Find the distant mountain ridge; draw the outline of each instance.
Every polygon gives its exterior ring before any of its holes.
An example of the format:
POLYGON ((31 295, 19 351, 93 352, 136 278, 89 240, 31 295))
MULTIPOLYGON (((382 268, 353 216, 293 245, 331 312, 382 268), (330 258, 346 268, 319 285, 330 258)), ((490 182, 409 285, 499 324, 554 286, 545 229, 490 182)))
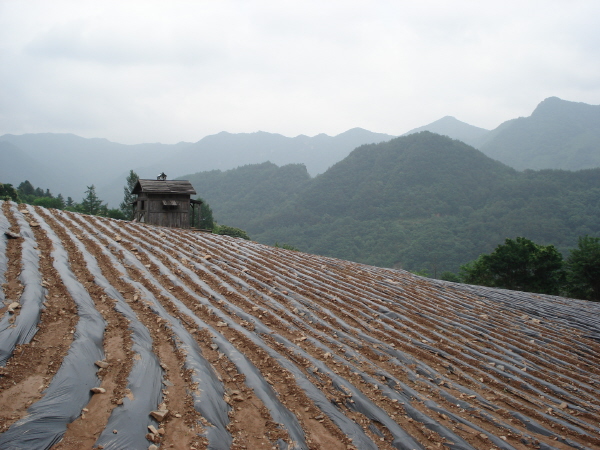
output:
POLYGON ((551 97, 542 101, 529 117, 522 117, 506 121, 493 130, 487 130, 470 125, 448 116, 429 124, 407 132, 406 135, 422 131, 428 131, 460 140, 480 150, 490 157, 519 170, 531 169, 535 170, 552 169, 577 170, 600 167, 600 106, 568 101, 555 97, 551 97))
MULTIPOLYGON (((321 134, 312 137, 301 135, 290 138, 279 134, 263 132, 235 134, 224 132, 208 136, 195 143, 123 145, 103 139, 88 139, 73 135, 48 133, 0 136, 0 182, 17 184, 27 179, 36 186, 80 200, 87 186, 94 184, 100 197, 114 207, 122 201, 124 180, 131 168, 143 178, 152 178, 164 170, 170 178, 210 170, 227 170, 246 165, 270 162, 276 165, 304 164, 310 176, 323 173, 363 144, 374 144, 391 140, 395 136, 354 128, 336 136, 321 134)), ((470 125, 448 115, 428 125, 409 131, 405 135, 428 131, 459 140, 479 149, 488 156, 516 169, 558 169, 575 170, 600 167, 600 106, 571 102, 552 97, 540 103, 531 116, 510 120, 490 131, 470 125)))
POLYGON ((592 105, 567 101, 554 97, 550 97, 541 102, 529 117, 522 117, 505 122, 484 136, 477 146, 484 153, 519 170, 530 169, 554 169, 577 170, 596 167, 600 167, 600 105, 592 105))
POLYGON ((128 171, 133 168, 141 178, 152 178, 164 170, 171 179, 189 173, 216 169, 225 170, 244 165, 271 161, 279 165, 302 163, 315 175, 325 170, 362 144, 380 142, 394 137, 388 135, 355 128, 334 137, 322 134, 312 137, 302 135, 292 138, 277 134, 264 132, 235 134, 224 132, 208 136, 195 143, 126 145, 112 142, 105 139, 89 139, 70 134, 60 134, 48 133, 0 136, 0 182, 17 184, 27 179, 37 187, 48 188, 55 194, 61 193, 78 201, 83 197, 87 185, 95 184, 99 197, 115 208, 123 198, 123 188, 128 171))
POLYGON ((379 133, 375 133, 359 128, 354 128, 335 136, 320 134, 313 137, 302 135, 291 138, 278 134, 261 131, 253 133, 241 133, 235 134, 224 132, 206 137, 196 143, 189 145, 173 158, 166 158, 150 167, 155 171, 162 167, 169 173, 183 174, 190 173, 189 166, 211 169, 226 170, 234 167, 269 161, 277 165, 301 163, 305 165, 309 173, 314 176, 325 171, 329 167, 345 157, 355 148, 363 144, 380 142, 392 139, 395 136, 379 133))
POLYGON ((446 116, 425 126, 410 130, 401 136, 405 136, 423 131, 427 131, 446 136, 459 140, 469 145, 476 147, 480 140, 490 131, 485 129, 474 126, 461 121, 451 116, 446 116))

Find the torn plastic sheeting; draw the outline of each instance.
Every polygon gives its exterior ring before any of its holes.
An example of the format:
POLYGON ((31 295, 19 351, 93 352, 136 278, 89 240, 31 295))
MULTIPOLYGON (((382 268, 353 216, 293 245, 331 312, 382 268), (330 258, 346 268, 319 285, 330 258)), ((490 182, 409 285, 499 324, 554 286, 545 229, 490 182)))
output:
POLYGON ((152 311, 166 321, 176 337, 173 342, 185 351, 185 367, 193 372, 193 381, 198 384, 199 395, 194 394, 194 406, 213 426, 207 427, 208 449, 225 450, 230 448, 232 437, 227 428, 229 421, 228 413, 230 409, 224 399, 225 390, 222 381, 221 383, 209 362, 202 356, 202 352, 197 343, 178 320, 174 319, 142 284, 129 280, 139 290, 144 298, 150 301, 152 311))
MULTIPOLYGON (((11 204, 11 210, 18 221, 22 238, 22 253, 21 260, 22 268, 19 279, 24 288, 20 298, 20 311, 11 327, 0 328, 0 366, 5 366, 7 361, 11 356, 16 345, 29 343, 37 331, 42 306, 46 290, 41 285, 42 279, 39 269, 39 254, 34 236, 29 225, 18 211, 15 204, 11 204)), ((4 318, 0 323, 3 327, 4 318)))
MULTIPOLYGON (((450 440, 456 441, 457 438, 450 438, 447 434, 454 434, 446 429, 440 427, 436 422, 432 422, 427 416, 421 416, 424 418, 420 421, 426 422, 426 426, 431 429, 446 436, 450 440), (439 431, 444 430, 446 431, 439 431)), ((437 377, 437 372, 431 372, 431 369, 420 362, 418 362, 417 372, 420 372, 422 376, 430 377, 428 376, 437 377)), ((402 383, 397 382, 402 385, 404 395, 409 397, 420 398, 418 393, 402 383)), ((379 384, 379 382, 367 376, 363 375, 365 382, 372 384, 379 384)), ((319 342, 311 338, 310 339, 312 344, 327 351, 327 349, 319 342)), ((391 353, 399 353, 397 349, 389 348, 384 344, 382 343, 383 347, 391 353)), ((346 362, 334 356, 340 363, 348 365, 346 362)), ((427 380, 423 380, 432 387, 434 387, 432 383, 428 382, 427 380)), ((351 367, 350 371, 356 371, 356 367, 351 367)), ((391 379, 389 374, 385 374, 386 377, 391 379)), ((362 333, 359 333, 363 339, 362 333)), ((396 393, 392 394, 396 396, 396 393)), ((470 407, 469 409, 475 409, 470 407)), ((411 408, 413 407, 407 406, 411 408)))
POLYGON ((354 402, 349 404, 355 409, 373 421, 383 424, 393 436, 392 446, 402 450, 409 450, 423 447, 418 443, 383 410, 376 405, 359 390, 338 375, 331 371, 327 365, 321 361, 316 359, 299 347, 284 337, 279 335, 272 335, 273 339, 279 342, 302 358, 309 360, 313 366, 317 367, 320 371, 328 376, 337 387, 340 392, 351 393, 354 402), (339 387, 344 385, 344 390, 339 387))
POLYGON ((8 431, 0 436, 0 448, 48 448, 60 439, 66 430, 67 425, 78 417, 82 409, 89 401, 91 397, 90 389, 99 385, 95 361, 105 359, 102 346, 105 323, 101 315, 95 308, 94 303, 84 286, 79 283, 70 268, 67 254, 60 241, 49 226, 30 207, 30 212, 34 215, 54 245, 52 251, 53 265, 70 295, 76 303, 79 319, 71 346, 61 365, 41 399, 29 408, 27 417, 13 424, 8 431))
MULTIPOLYGON (((516 450, 509 443, 499 438, 493 434, 480 427, 474 423, 467 420, 462 417, 451 412, 440 408, 436 405, 428 405, 431 401, 424 402, 430 409, 446 415, 452 420, 458 423, 468 426, 473 429, 488 436, 492 443, 504 450, 516 450)), ((501 427, 516 435, 521 435, 521 431, 509 424, 503 423, 501 427)))
POLYGON ((7 240, 4 233, 10 230, 10 224, 8 220, 5 216, 2 209, 5 201, 0 201, 0 299, 0 303, 4 302, 5 298, 4 290, 1 287, 5 282, 5 273, 7 269, 7 258, 6 254, 7 244, 7 240))
MULTIPOLYGON (((178 339, 174 339, 175 343, 185 350, 185 368, 192 370, 194 382, 198 383, 198 390, 199 394, 193 393, 195 409, 199 411, 213 426, 207 427, 207 436, 210 449, 221 450, 229 449, 233 438, 227 429, 229 422, 228 413, 230 409, 224 399, 225 393, 223 383, 219 381, 217 376, 211 366, 202 355, 202 351, 194 339, 181 324, 178 320, 174 319, 155 298, 153 294, 140 283, 132 280, 125 274, 125 269, 119 260, 111 253, 101 246, 103 253, 110 258, 112 263, 122 274, 121 279, 135 287, 150 303, 152 311, 165 320, 178 339)), ((132 256, 126 248, 119 244, 112 244, 125 255, 126 261, 144 273, 146 277, 163 295, 167 295, 172 301, 180 302, 161 285, 138 259, 132 256)), ((99 230, 96 234, 101 238, 108 238, 99 230)), ((99 242, 95 237, 91 237, 94 241, 99 242)))
POLYGON ((90 389, 98 384, 95 367, 89 364, 82 364, 81 358, 85 355, 87 360, 92 358, 96 360, 102 356, 97 344, 93 339, 82 336, 87 333, 85 326, 95 328, 102 327, 100 323, 93 323, 88 320, 85 324, 80 322, 72 344, 62 364, 44 395, 42 399, 32 405, 28 410, 27 416, 13 424, 7 431, 0 435, 0 448, 6 449, 49 448, 61 439, 66 430, 67 424, 75 420, 80 414, 83 407, 88 403, 91 396, 90 389))
POLYGON ((245 381, 248 386, 253 389, 258 398, 262 401, 269 410, 274 421, 283 424, 287 431, 292 441, 296 443, 293 449, 308 449, 305 439, 304 433, 295 415, 288 410, 278 399, 277 395, 253 363, 251 363, 245 355, 240 352, 226 339, 219 333, 212 329, 213 340, 226 355, 236 366, 239 372, 245 375, 245 381))
MULTIPOLYGON (((209 330, 220 349, 236 366, 239 372, 245 375, 245 382, 255 393, 261 400, 269 410, 274 421, 283 424, 291 438, 298 445, 293 448, 303 449, 307 448, 305 442, 304 434, 295 416, 278 400, 276 395, 270 386, 262 376, 256 367, 218 332, 209 325, 200 319, 182 303, 167 291, 163 290, 163 295, 167 295, 177 306, 182 311, 200 327, 209 330)), ((213 422, 210 417, 206 417, 209 421, 213 422)), ((202 403, 197 405, 201 407, 202 403)), ((200 412, 204 414, 201 408, 200 412)))
MULTIPOLYGON (((494 406, 490 404, 487 402, 483 402, 489 405, 488 406, 492 407, 494 406)), ((481 328, 480 332, 481 331, 485 331, 485 329, 481 328)))
MULTIPOLYGON (((235 364, 239 371, 245 375, 247 385, 252 388, 257 395, 269 410, 274 421, 283 424, 292 440, 297 445, 293 448, 303 449, 307 448, 303 431, 297 419, 277 398, 276 394, 255 366, 217 331, 209 325, 198 318, 184 305, 161 286, 164 295, 170 297, 172 301, 201 327, 207 329, 211 332, 213 339, 230 360, 235 364)), ((134 257, 129 257, 128 262, 136 267, 148 276, 153 278, 146 268, 134 257)), ((170 271, 159 261, 155 259, 154 263, 158 265, 162 274, 171 275, 170 271)), ((217 418, 212 419, 209 415, 207 419, 214 424, 217 418)), ((197 345, 192 339, 193 345, 197 345)), ((173 278, 180 282, 178 278, 173 278)), ((224 287, 229 287, 225 283, 224 287)), ((205 412, 201 412, 206 416, 205 412)), ((226 411, 224 411, 226 419, 226 411)))
MULTIPOLYGON (((388 417, 389 421, 385 419, 385 415, 380 414, 376 411, 377 407, 369 407, 369 401, 363 399, 358 401, 363 410, 362 413, 365 414, 365 409, 368 413, 367 416, 375 420, 385 423, 388 428, 391 427, 391 432, 397 437, 394 441, 394 446, 401 448, 401 442, 405 442, 408 438, 408 434, 398 426, 398 425, 388 417), (377 417, 377 420, 372 418, 377 417)), ((256 324, 257 322, 253 316, 249 317, 245 317, 245 313, 236 311, 234 313, 237 315, 256 324)), ((220 283, 223 287, 234 290, 231 286, 222 282, 220 283)), ((311 342, 316 345, 323 347, 319 343, 310 337, 311 342)), ((331 315, 332 315, 329 310, 325 308, 320 308, 331 315)), ((275 337, 275 339, 281 342, 283 338, 275 337)), ((454 436, 451 432, 448 431, 444 434, 451 434, 454 436)), ((286 345, 286 346, 290 346, 289 341, 286 345)), ((352 406, 356 409, 356 404, 352 406)), ((338 332, 343 333, 339 329, 338 332)), ((455 437, 456 441, 459 438, 455 437)), ((434 425, 428 424, 433 427, 434 425)), ((308 356, 304 355, 302 356, 306 357, 308 356)))
MULTIPOLYGON (((149 444, 145 437, 148 425, 158 423, 148 416, 162 400, 162 370, 159 365, 159 361, 152 349, 152 339, 146 327, 138 320, 136 315, 117 290, 108 281, 103 275, 97 261, 86 248, 82 242, 66 227, 61 222, 57 221, 79 249, 84 259, 88 270, 94 278, 96 284, 102 288, 108 297, 117 300, 114 307, 116 311, 122 314, 129 322, 129 327, 132 331, 132 351, 140 356, 135 361, 128 377, 127 389, 133 394, 134 400, 124 399, 123 404, 114 408, 109 418, 107 425, 96 442, 96 445, 103 445, 105 449, 146 448, 149 444), (122 432, 115 434, 111 431, 115 429, 122 432)), ((59 212, 61 216, 69 219, 64 212, 59 212)))
MULTIPOLYGON (((336 355, 331 356, 339 363, 347 366, 349 370, 359 374, 365 383, 372 385, 376 385, 388 398, 396 400, 404 404, 404 408, 411 417, 445 438, 450 442, 456 443, 452 448, 459 449, 473 449, 468 443, 451 431, 441 425, 429 417, 415 409, 410 403, 411 398, 423 400, 417 392, 398 380, 394 378, 389 374, 377 371, 377 375, 383 376, 388 380, 388 384, 383 384, 362 370, 342 359, 336 355), (396 390, 400 388, 400 393, 396 390)), ((339 379, 332 379, 332 385, 341 392, 346 394, 349 390, 345 384, 340 384, 339 379)), ((355 397, 353 396, 354 403, 346 403, 349 408, 356 409, 368 417, 370 416, 360 409, 361 403, 356 403, 355 397)), ((324 350, 327 348, 311 338, 312 344, 324 350)), ((376 418, 375 420, 385 424, 376 418)))
MULTIPOLYGON (((352 439, 355 445, 362 449, 376 449, 377 447, 366 435, 362 429, 331 404, 325 395, 304 376, 295 365, 288 361, 262 341, 255 333, 251 333, 224 314, 220 310, 212 308, 208 302, 189 289, 184 283, 181 287, 204 304, 210 307, 214 313, 230 327, 243 334, 255 344, 265 351, 285 368, 293 374, 296 380, 299 385, 323 413, 329 417, 341 430, 341 431, 352 439)), ((161 273, 167 274, 171 271, 165 266, 151 253, 146 254, 158 266, 161 273)), ((199 283, 206 286, 207 292, 222 298, 225 303, 229 303, 226 299, 215 292, 205 283, 199 283)), ((195 280, 200 281, 196 275, 185 267, 179 267, 195 280)), ((265 326, 258 323, 256 326, 264 329, 264 334, 269 334, 270 330, 265 326)), ((164 255, 174 263, 178 263, 172 256, 164 255)), ((228 305, 233 309, 237 311, 239 309, 232 305, 228 305)))

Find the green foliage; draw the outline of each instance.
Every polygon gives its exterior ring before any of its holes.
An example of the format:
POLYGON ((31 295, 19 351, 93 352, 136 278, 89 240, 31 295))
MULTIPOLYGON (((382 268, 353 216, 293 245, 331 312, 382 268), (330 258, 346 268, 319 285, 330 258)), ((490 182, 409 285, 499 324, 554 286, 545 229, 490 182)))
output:
POLYGON ((542 246, 522 237, 518 237, 514 240, 506 239, 504 244, 499 246, 490 254, 483 254, 476 260, 461 267, 461 277, 464 282, 474 284, 538 293, 558 295, 564 282, 563 257, 553 245, 542 246))
POLYGON ((243 230, 238 228, 232 227, 225 225, 219 225, 214 228, 213 232, 220 235, 226 235, 234 237, 238 237, 243 239, 250 240, 250 238, 247 233, 243 230))
POLYGON ((455 273, 448 271, 446 271, 441 274, 440 279, 442 280, 454 282, 461 282, 461 278, 457 275, 455 273))
POLYGON ((295 193, 300 191, 310 179, 305 167, 299 164, 295 164, 279 167, 272 163, 268 162, 261 164, 248 165, 224 172, 216 170, 181 177, 189 180, 205 202, 213 207, 211 211, 218 220, 236 227, 240 227, 247 230, 251 233, 258 230, 264 230, 262 222, 264 217, 293 197, 295 193))
POLYGON ((63 201, 61 198, 43 197, 36 197, 31 204, 37 206, 41 206, 47 208, 64 209, 65 206, 63 201))
POLYGON ((63 209, 65 208, 65 202, 63 196, 60 194, 56 197, 51 193, 49 189, 36 188, 27 180, 19 184, 17 191, 18 191, 20 200, 24 203, 48 208, 63 209))
POLYGON ((20 194, 25 196, 30 195, 35 195, 35 191, 36 191, 32 184, 27 180, 23 181, 25 182, 20 183, 18 187, 17 188, 20 194))
POLYGON ((102 215, 110 218, 124 220, 130 220, 130 215, 128 215, 124 214, 122 210, 119 208, 107 208, 103 213, 102 215))
POLYGON ((4 200, 17 202, 21 202, 18 191, 10 184, 4 184, 0 183, 0 200, 4 200))
POLYGON ((215 223, 213 217, 213 213, 210 205, 201 198, 197 196, 197 200, 204 202, 200 206, 199 211, 199 215, 196 227, 202 229, 207 230, 211 230, 215 227, 215 223))
POLYGON ((600 301, 600 238, 596 237, 591 237, 587 235, 579 238, 578 247, 572 250, 566 262, 567 276, 567 284, 566 286, 567 294, 575 298, 597 301, 600 301))
POLYGON ((124 197, 119 207, 119 208, 123 215, 125 219, 131 220, 133 217, 133 210, 132 203, 135 199, 135 195, 131 193, 136 184, 139 179, 139 175, 132 170, 130 172, 126 179, 126 184, 123 189, 124 193, 124 197))
POLYGON ((418 270, 412 271, 413 274, 424 277, 431 277, 431 274, 425 269, 420 269, 422 270, 418 270))
POLYGON ((80 212, 91 215, 100 215, 101 212, 103 212, 103 205, 105 209, 107 207, 102 204, 102 200, 99 199, 96 193, 95 187, 96 186, 92 185, 87 187, 87 189, 85 192, 86 196, 82 200, 81 205, 80 203, 79 208, 80 212))
POLYGON ((294 251, 298 251, 300 250, 296 247, 292 245, 286 243, 282 243, 281 245, 277 242, 276 241, 274 247, 279 248, 281 248, 294 251))

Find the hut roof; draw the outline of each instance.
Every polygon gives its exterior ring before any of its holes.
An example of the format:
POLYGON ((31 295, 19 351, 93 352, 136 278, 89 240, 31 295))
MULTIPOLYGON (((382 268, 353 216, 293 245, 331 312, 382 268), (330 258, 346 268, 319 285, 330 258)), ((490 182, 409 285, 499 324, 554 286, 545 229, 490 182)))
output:
POLYGON ((191 183, 187 180, 157 180, 139 179, 132 191, 132 194, 146 193, 159 194, 186 194, 195 195, 196 192, 191 183))

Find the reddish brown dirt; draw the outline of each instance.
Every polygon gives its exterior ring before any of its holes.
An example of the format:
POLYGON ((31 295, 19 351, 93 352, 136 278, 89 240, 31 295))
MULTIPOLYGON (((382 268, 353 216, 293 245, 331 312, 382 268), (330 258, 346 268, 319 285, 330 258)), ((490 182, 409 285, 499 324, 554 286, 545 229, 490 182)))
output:
MULTIPOLYGON (((553 448, 573 448, 568 441, 590 448, 600 448, 598 415, 600 411, 600 345, 591 336, 600 336, 598 325, 586 318, 598 316, 600 306, 589 302, 459 285, 420 278, 403 271, 389 270, 264 246, 243 240, 189 231, 160 228, 35 208, 68 253, 70 266, 80 284, 84 285, 106 322, 104 350, 108 367, 99 371, 105 393, 94 395, 79 418, 70 423, 57 449, 91 448, 105 428, 111 414, 128 394, 127 382, 135 357, 129 323, 114 307, 114 302, 96 283, 82 256, 93 255, 105 279, 120 293, 152 338, 153 350, 163 369, 163 405, 155 406, 169 411, 152 440, 163 448, 202 449, 209 444, 205 432, 213 425, 194 408, 194 392, 203 391, 185 365, 188 355, 178 345, 181 339, 169 324, 169 320, 178 321, 197 344, 225 391, 229 422, 226 426, 234 449, 272 449, 280 439, 292 444, 292 448, 341 449, 360 448, 309 393, 303 383, 311 383, 335 411, 359 426, 374 448, 392 449, 396 424, 421 448, 438 448, 460 438, 474 448, 497 448, 494 438, 515 448, 536 448, 542 443, 553 448), (213 334, 220 334, 248 359, 304 432, 305 443, 292 443, 290 431, 276 421, 261 398, 247 383, 247 375, 215 345, 213 334), (364 396, 381 420, 360 412, 357 395, 364 396), (547 430, 550 435, 530 430, 517 413, 547 430), (169 319, 160 318, 150 305, 154 300, 162 306, 169 319), (443 432, 424 423, 423 416, 439 424, 443 432), (153 298, 146 298, 136 286, 142 286, 153 298), (199 327, 193 316, 212 328, 199 327)), ((26 414, 27 407, 40 398, 69 348, 78 319, 77 308, 52 265, 52 244, 42 227, 33 228, 40 255, 40 273, 48 285, 47 306, 42 313, 39 330, 32 342, 18 347, 5 368, 0 368, 0 433, 26 414)), ((19 280, 21 239, 9 240, 6 254, 10 262, 3 287, 6 298, 17 299, 23 288, 19 280)), ((14 232, 20 232, 6 201, 1 207, 14 232)))

